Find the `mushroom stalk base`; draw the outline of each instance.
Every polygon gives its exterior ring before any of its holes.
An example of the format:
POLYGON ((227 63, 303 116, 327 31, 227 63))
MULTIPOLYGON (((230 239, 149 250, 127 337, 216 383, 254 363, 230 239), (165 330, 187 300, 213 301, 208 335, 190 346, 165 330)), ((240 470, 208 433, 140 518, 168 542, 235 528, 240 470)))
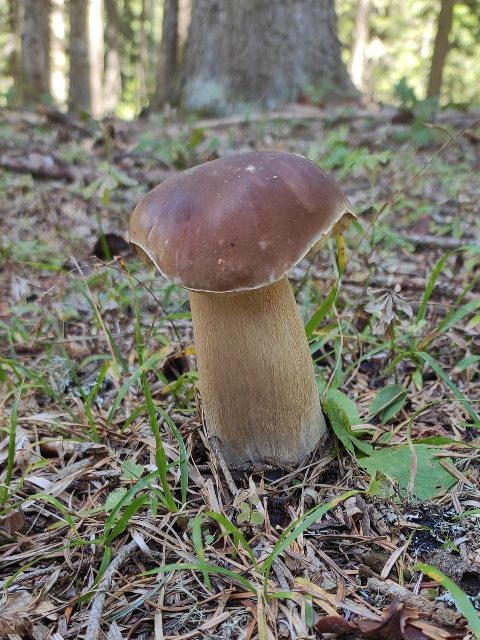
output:
POLYGON ((327 433, 314 376, 314 370, 303 326, 291 288, 287 280, 283 279, 277 283, 255 290, 230 295, 189 291, 203 408, 209 433, 217 438, 223 457, 230 468, 271 465, 284 468, 291 468, 302 463, 327 433))

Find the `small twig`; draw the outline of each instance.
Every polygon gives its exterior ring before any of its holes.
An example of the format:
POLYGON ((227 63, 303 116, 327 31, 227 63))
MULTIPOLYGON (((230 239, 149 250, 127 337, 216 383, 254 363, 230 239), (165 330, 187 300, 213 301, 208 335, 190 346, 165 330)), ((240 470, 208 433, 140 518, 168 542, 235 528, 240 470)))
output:
POLYGON ((458 249, 469 244, 475 244, 475 238, 469 237, 463 239, 457 239, 450 237, 437 236, 417 234, 401 234, 402 239, 415 245, 445 249, 458 249))
POLYGON ((432 620, 440 624, 444 624, 452 627, 457 626, 462 619, 462 615, 455 611, 438 607, 436 605, 420 595, 415 595, 403 587, 391 581, 383 581, 371 576, 367 582, 367 589, 371 592, 383 595, 387 597, 404 603, 408 606, 428 614, 432 616, 432 620))
POLYGON ((120 568, 139 547, 136 541, 133 540, 122 548, 111 563, 99 585, 90 610, 89 620, 84 640, 98 640, 100 631, 104 607, 107 593, 110 589, 113 578, 115 574, 120 568))

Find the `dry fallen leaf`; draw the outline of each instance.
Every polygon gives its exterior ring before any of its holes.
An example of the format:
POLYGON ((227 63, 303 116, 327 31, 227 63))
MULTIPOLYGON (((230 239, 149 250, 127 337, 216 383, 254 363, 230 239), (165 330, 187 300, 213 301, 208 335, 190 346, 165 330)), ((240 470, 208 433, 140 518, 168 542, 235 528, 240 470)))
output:
POLYGON ((32 624, 26 612, 27 608, 32 604, 33 600, 32 596, 26 591, 20 591, 8 595, 7 598, 0 601, 0 638, 12 634, 17 634, 21 636, 29 635, 32 628, 32 624))
POLYGON ((340 633, 346 635, 359 635, 367 639, 392 640, 459 640, 464 637, 464 629, 448 629, 431 622, 422 613, 399 602, 393 602, 383 613, 381 620, 376 621, 368 620, 347 621, 339 615, 331 615, 321 618, 316 625, 316 629, 320 634, 329 633, 340 633))
POLYGON ((8 536, 12 537, 23 529, 25 522, 22 513, 18 510, 11 512, 5 516, 0 517, 0 538, 4 532, 8 536))

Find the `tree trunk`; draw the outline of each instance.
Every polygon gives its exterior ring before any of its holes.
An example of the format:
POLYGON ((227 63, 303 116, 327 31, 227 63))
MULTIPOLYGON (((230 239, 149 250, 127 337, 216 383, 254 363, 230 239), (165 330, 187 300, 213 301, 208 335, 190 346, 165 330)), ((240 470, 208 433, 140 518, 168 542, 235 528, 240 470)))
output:
POLYGON ((22 48, 21 64, 22 76, 22 96, 24 104, 30 104, 39 101, 42 96, 49 93, 50 68, 50 27, 49 23, 50 15, 50 0, 19 0, 20 13, 22 48))
POLYGON ((190 25, 192 9, 192 0, 179 0, 178 19, 178 53, 179 59, 181 56, 186 43, 188 34, 188 30, 190 25))
POLYGON ((365 56, 365 52, 368 41, 369 31, 369 20, 370 4, 371 0, 358 0, 352 47, 352 56, 350 66, 350 72, 354 85, 360 90, 364 90, 365 56))
POLYGON ((64 0, 52 0, 51 17, 51 64, 50 83, 52 96, 56 103, 63 105, 67 102, 67 84, 66 73, 67 63, 65 45, 66 47, 66 27, 65 4, 64 0))
POLYGON ((192 15, 185 55, 184 70, 185 81, 183 96, 187 108, 215 112, 224 112, 244 103, 257 103, 268 108, 297 99, 304 88, 311 86, 322 91, 325 98, 334 98, 354 90, 341 59, 340 44, 336 34, 336 18, 333 0, 297 0, 293 3, 282 0, 195 0, 192 5, 192 15))
POLYGON ((91 113, 94 118, 101 118, 103 115, 103 89, 104 67, 104 37, 103 0, 89 0, 89 46, 91 81, 91 113))
POLYGON ((449 49, 449 37, 453 20, 453 9, 456 0, 442 0, 438 20, 437 31, 435 39, 430 72, 427 91, 427 98, 438 97, 441 91, 442 79, 446 59, 449 49))
POLYGON ((13 81, 13 90, 7 93, 8 106, 14 106, 19 104, 21 97, 21 85, 22 81, 21 64, 21 33, 20 14, 18 0, 9 0, 8 7, 8 29, 10 34, 2 51, 4 57, 7 61, 7 68, 6 66, 7 75, 11 77, 13 81))
POLYGON ((104 99, 104 107, 107 114, 113 113, 118 104, 121 97, 122 90, 121 69, 120 44, 120 24, 116 0, 105 0, 106 23, 105 34, 106 53, 105 60, 104 99))
POLYGON ((152 108, 158 108, 162 106, 166 103, 171 103, 174 101, 175 79, 177 68, 179 4, 178 0, 165 0, 162 29, 162 38, 160 48, 157 70, 157 82, 155 95, 152 104, 152 108))
POLYGON ((69 47, 70 71, 69 108, 74 110, 80 109, 97 118, 101 117, 103 113, 102 87, 104 58, 103 53, 103 0, 70 0, 70 43, 69 47))
POLYGON ((149 17, 147 11, 146 1, 142 0, 141 4, 140 27, 138 41, 139 55, 137 61, 137 70, 136 72, 139 84, 137 97, 139 110, 145 107, 148 98, 148 68, 149 64, 148 55, 148 45, 146 35, 146 24, 149 17))

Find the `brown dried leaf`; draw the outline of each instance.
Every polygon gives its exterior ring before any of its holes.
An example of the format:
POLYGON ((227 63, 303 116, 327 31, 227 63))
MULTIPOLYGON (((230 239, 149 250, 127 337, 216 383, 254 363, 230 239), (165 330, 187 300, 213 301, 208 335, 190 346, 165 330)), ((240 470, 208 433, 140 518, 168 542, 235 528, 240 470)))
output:
POLYGON ((22 530, 25 524, 23 516, 21 512, 17 510, 12 512, 7 515, 0 518, 0 536, 5 533, 9 536, 14 536, 18 532, 22 530))
POLYGON ((316 625, 316 629, 320 634, 329 633, 356 634, 368 639, 391 640, 458 640, 464 637, 464 630, 447 629, 419 617, 423 615, 415 609, 407 607, 403 602, 393 602, 388 608, 384 610, 381 621, 363 620, 348 622, 340 616, 333 615, 321 618, 316 625))
POLYGON ((21 591, 8 595, 6 601, 0 602, 0 638, 10 634, 29 635, 32 628, 32 624, 26 612, 27 608, 31 605, 33 600, 31 594, 26 591, 21 591))

